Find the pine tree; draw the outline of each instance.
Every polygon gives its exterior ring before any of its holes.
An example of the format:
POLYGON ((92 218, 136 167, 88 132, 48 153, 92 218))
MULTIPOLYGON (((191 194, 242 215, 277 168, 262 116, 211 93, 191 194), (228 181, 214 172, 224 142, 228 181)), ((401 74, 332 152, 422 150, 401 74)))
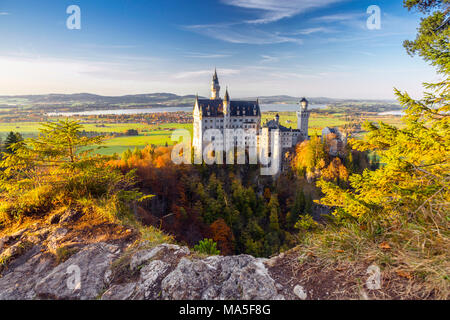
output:
POLYGON ((409 10, 417 10, 423 14, 428 14, 428 16, 421 19, 421 22, 416 39, 414 41, 406 40, 403 45, 411 56, 417 54, 437 68, 438 72, 448 75, 450 72, 450 41, 450 13, 448 0, 405 0, 404 3, 409 10))
POLYGON ((269 220, 269 226, 270 230, 274 232, 278 232, 280 230, 279 221, 279 212, 280 210, 278 200, 276 195, 272 195, 271 199, 268 205, 270 213, 269 220))
MULTIPOLYGON (((22 140, 21 134, 9 133, 6 144, 7 149, 11 151, 0 164, 0 167, 5 169, 1 177, 3 187, 8 188, 21 188, 26 185, 39 186, 46 182, 66 181, 79 173, 87 174, 88 167, 91 170, 103 171, 96 164, 105 162, 106 157, 94 154, 94 151, 100 148, 98 145, 102 142, 102 137, 96 137, 90 138, 82 136, 81 130, 81 125, 75 121, 61 121, 54 123, 47 123, 43 124, 38 137, 22 140), (14 140, 22 143, 12 144, 14 140)), ((90 178, 94 179, 94 175, 90 178)), ((109 186, 102 186, 106 188, 109 186)))
POLYGON ((286 218, 287 222, 287 228, 292 229, 297 221, 300 215, 304 213, 306 201, 305 196, 302 190, 298 190, 300 191, 297 191, 294 203, 286 218))
POLYGON ((131 158, 132 154, 131 150, 130 149, 126 149, 128 150, 124 151, 121 157, 121 159, 125 162, 126 162, 131 158))
POLYGON ((423 19, 415 42, 406 41, 405 45, 410 54, 418 54, 437 67, 445 78, 438 84, 424 84, 427 91, 422 100, 414 100, 407 94, 394 89, 399 101, 404 108, 405 115, 402 119, 405 127, 399 128, 381 122, 377 125, 367 122, 363 126, 368 133, 364 141, 353 140, 353 146, 361 151, 375 151, 384 165, 374 171, 365 170, 362 174, 355 174, 350 177, 351 190, 344 190, 331 183, 322 180, 318 183, 325 195, 321 203, 335 208, 334 214, 341 217, 353 217, 365 221, 376 218, 391 219, 408 215, 412 217, 424 206, 428 206, 431 212, 441 207, 443 203, 449 203, 450 199, 450 95, 449 66, 450 66, 448 21, 446 27, 440 28, 448 18, 449 12, 441 1, 406 0, 406 6, 411 9, 416 8, 431 15, 423 19))
POLYGON ((20 142, 24 140, 23 139, 20 133, 14 132, 11 131, 7 136, 5 141, 4 146, 5 152, 10 154, 15 152, 14 146, 15 144, 20 142))
POLYGON ((133 156, 137 159, 142 159, 142 151, 136 146, 132 154, 132 156, 133 156))

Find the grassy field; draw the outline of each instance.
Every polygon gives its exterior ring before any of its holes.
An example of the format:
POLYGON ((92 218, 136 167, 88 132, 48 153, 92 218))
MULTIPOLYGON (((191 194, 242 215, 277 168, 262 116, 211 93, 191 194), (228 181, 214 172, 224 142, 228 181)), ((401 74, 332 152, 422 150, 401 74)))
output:
MULTIPOLYGON (((120 132, 124 132, 128 129, 149 130, 158 129, 184 128, 192 126, 191 124, 181 124, 173 123, 157 125, 152 125, 152 126, 140 123, 107 123, 103 124, 87 123, 82 122, 84 131, 94 131, 102 133, 120 132)), ((24 135, 37 135, 38 132, 41 125, 39 122, 13 122, 11 123, 0 123, 0 135, 4 135, 12 131, 19 132, 24 135)))
MULTIPOLYGON (((99 124, 87 122, 83 124, 85 131, 90 131, 102 133, 107 135, 111 133, 120 132, 124 132, 128 129, 136 129, 140 132, 140 136, 127 136, 108 139, 100 151, 101 153, 110 155, 116 153, 120 154, 129 148, 133 150, 136 146, 142 148, 149 144, 159 145, 172 144, 171 137, 171 132, 175 129, 186 129, 190 131, 192 136, 192 124, 184 124, 172 123, 157 125, 148 125, 140 123, 111 123, 99 124)), ((309 134, 321 134, 321 130, 326 126, 330 127, 341 126, 345 124, 345 115, 334 115, 312 114, 309 123, 310 127, 309 134)), ((32 137, 37 135, 40 125, 38 122, 15 122, 13 123, 0 123, 0 136, 3 140, 10 131, 19 132, 25 137, 32 137)), ((297 128, 297 115, 293 112, 279 112, 281 125, 294 128, 297 128)), ((383 121, 396 126, 402 126, 401 118, 397 116, 370 116, 367 120, 376 122, 383 121)), ((262 117, 263 125, 267 120, 271 120, 275 117, 276 113, 272 112, 265 112, 262 117)))
MULTIPOLYGON (((328 126, 329 127, 343 126, 346 122, 343 117, 333 116, 327 116, 314 114, 310 117, 309 126, 309 135, 317 134, 316 133, 320 135, 323 128, 328 126)), ((277 114, 279 114, 280 118, 280 122, 283 126, 287 127, 291 127, 296 130, 297 126, 297 115, 293 112, 281 112, 277 114)), ((271 112, 267 112, 262 115, 262 121, 263 125, 267 120, 272 120, 277 113, 271 112)))
POLYGON ((0 135, 3 139, 10 132, 12 131, 21 133, 24 136, 32 136, 37 134, 40 126, 41 125, 37 122, 18 122, 16 123, 0 123, 0 135))
POLYGON ((168 124, 166 125, 162 125, 155 128, 151 128, 150 132, 146 132, 142 133, 138 136, 132 136, 118 137, 107 140, 104 144, 105 148, 100 150, 100 153, 110 155, 116 153, 120 154, 129 149, 133 150, 135 147, 142 148, 148 145, 154 144, 155 145, 165 145, 166 143, 171 146, 174 142, 171 139, 171 135, 173 130, 160 130, 166 128, 175 129, 184 129, 189 130, 192 136, 192 124, 168 124))

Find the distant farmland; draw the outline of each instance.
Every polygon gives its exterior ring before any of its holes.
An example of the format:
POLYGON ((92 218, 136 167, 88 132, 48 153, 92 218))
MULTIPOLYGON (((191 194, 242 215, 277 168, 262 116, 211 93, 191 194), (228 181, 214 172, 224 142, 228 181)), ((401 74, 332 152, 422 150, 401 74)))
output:
MULTIPOLYGON (((120 154, 128 149, 141 148, 152 144, 157 145, 174 144, 171 140, 171 134, 174 129, 186 129, 192 134, 192 124, 169 123, 158 125, 148 125, 140 123, 110 123, 100 124, 90 123, 86 119, 87 124, 82 122, 86 132, 96 132, 107 135, 117 133, 123 133, 129 129, 135 129, 139 131, 139 136, 123 136, 113 137, 105 141, 104 148, 100 149, 99 153, 110 155, 116 153, 120 154)), ((326 126, 336 127, 343 126, 346 122, 344 114, 333 114, 329 115, 313 113, 310 118, 309 131, 310 135, 317 134, 321 135, 321 130, 326 126)), ((40 126, 40 122, 14 122, 12 123, 0 123, 0 135, 3 140, 10 131, 19 132, 25 137, 32 137, 37 135, 40 126)), ((279 112, 281 124, 287 127, 297 128, 297 117, 295 112, 279 112)), ((397 126, 401 125, 400 117, 392 116, 380 116, 370 115, 365 119, 376 122, 380 120, 397 126)), ((265 112, 262 116, 262 125, 268 120, 273 119, 277 113, 275 112, 265 112)))

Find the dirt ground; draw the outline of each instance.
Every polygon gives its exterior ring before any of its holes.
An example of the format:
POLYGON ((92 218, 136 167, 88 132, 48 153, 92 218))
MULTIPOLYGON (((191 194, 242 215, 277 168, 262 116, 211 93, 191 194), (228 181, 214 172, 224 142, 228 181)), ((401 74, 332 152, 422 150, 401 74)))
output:
POLYGON ((362 262, 360 263, 351 262, 345 263, 328 263, 319 259, 313 255, 304 254, 297 249, 293 249, 277 257, 270 259, 270 263, 269 272, 274 279, 285 287, 284 295, 291 299, 299 299, 294 293, 294 288, 298 285, 302 286, 307 295, 307 300, 410 300, 433 299, 433 295, 425 296, 419 294, 422 284, 419 280, 412 278, 405 274, 388 270, 381 269, 380 278, 380 289, 372 290, 368 288, 367 283, 371 274, 367 272, 371 264, 362 262))

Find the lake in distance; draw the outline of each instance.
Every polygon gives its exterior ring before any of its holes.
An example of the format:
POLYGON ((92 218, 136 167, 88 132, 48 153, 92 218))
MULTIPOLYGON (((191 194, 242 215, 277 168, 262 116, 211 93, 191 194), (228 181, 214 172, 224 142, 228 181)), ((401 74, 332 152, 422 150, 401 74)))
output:
MULTIPOLYGON (((178 112, 182 111, 187 112, 192 112, 193 108, 191 107, 158 107, 154 108, 148 108, 122 109, 100 110, 94 110, 75 112, 59 112, 47 113, 48 116, 73 116, 77 115, 81 116, 102 115, 123 115, 156 113, 173 112, 178 112)), ((294 112, 299 110, 299 104, 261 104, 261 111, 266 112, 294 112)), ((320 109, 326 107, 326 105, 310 105, 308 109, 320 109)))

